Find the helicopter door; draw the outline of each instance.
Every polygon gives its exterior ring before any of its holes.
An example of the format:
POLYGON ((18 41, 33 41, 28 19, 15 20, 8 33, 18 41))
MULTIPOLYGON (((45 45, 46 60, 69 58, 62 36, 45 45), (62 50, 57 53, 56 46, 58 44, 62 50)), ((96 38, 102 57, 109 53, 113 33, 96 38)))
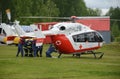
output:
POLYGON ((85 33, 80 34, 74 35, 72 37, 74 42, 73 46, 75 50, 84 49, 86 47, 85 44, 85 33))

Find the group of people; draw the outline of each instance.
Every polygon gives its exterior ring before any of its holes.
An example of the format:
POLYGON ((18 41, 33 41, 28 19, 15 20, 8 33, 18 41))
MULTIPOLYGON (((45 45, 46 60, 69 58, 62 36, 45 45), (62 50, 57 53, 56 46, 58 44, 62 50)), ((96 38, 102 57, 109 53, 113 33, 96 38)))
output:
MULTIPOLYGON (((18 48, 16 56, 17 58, 21 52, 21 57, 27 56, 28 58, 28 56, 31 57, 42 57, 43 45, 43 44, 37 46, 36 43, 36 39, 32 38, 34 39, 29 39, 23 38, 21 37, 18 44, 18 48)), ((54 46, 52 45, 54 44, 50 44, 50 45, 47 51, 46 52, 46 57, 53 57, 51 56, 52 52, 56 52, 56 50, 54 46)))

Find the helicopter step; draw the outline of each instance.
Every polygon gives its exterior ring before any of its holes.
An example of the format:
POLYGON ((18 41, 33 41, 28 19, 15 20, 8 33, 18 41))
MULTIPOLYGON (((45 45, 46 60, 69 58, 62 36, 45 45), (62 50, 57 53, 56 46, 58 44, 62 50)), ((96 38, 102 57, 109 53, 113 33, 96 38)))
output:
POLYGON ((92 51, 88 51, 86 52, 85 52, 73 54, 73 56, 76 56, 80 58, 81 55, 92 54, 93 54, 94 58, 97 59, 101 59, 103 57, 104 53, 102 52, 96 52, 92 51), (97 58, 96 54, 100 54, 99 58, 98 56, 97 58))

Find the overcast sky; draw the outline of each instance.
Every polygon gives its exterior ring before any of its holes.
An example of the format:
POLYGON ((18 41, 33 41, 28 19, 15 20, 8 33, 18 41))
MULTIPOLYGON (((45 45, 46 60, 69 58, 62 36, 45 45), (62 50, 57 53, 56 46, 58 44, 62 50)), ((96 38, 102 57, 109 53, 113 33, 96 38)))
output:
POLYGON ((103 11, 103 15, 104 14, 108 11, 110 7, 115 7, 113 8, 118 7, 120 7, 120 0, 84 0, 86 4, 87 7, 91 8, 95 9, 93 8, 98 8, 102 10, 103 11))

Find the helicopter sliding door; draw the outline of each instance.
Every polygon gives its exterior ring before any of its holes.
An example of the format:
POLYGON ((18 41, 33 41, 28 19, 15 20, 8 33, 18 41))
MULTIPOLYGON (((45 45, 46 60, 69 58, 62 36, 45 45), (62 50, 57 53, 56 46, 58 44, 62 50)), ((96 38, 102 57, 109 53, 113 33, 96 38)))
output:
POLYGON ((74 43, 74 45, 73 46, 75 50, 77 50, 84 49, 82 50, 86 49, 90 49, 95 48, 102 45, 99 43, 104 41, 103 40, 99 33, 95 32, 86 32, 88 33, 83 33, 75 35, 72 36, 74 43))

